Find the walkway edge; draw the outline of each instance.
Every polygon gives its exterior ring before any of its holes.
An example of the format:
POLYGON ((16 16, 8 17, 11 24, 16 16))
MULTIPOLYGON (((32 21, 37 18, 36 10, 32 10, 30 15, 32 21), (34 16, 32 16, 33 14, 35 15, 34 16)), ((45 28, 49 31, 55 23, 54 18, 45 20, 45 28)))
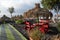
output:
POLYGON ((9 25, 21 36, 22 40, 27 40, 20 32, 15 29, 12 25, 8 24, 9 25))

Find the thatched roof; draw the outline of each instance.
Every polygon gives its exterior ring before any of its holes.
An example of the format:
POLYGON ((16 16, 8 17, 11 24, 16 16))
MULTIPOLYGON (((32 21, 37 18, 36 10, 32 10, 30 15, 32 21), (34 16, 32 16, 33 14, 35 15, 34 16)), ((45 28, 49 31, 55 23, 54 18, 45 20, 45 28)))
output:
POLYGON ((49 11, 49 10, 42 8, 36 11, 34 9, 34 13, 38 13, 39 16, 44 16, 42 15, 46 16, 48 15, 48 16, 52 17, 54 15, 50 12, 49 11))
POLYGON ((24 13, 24 15, 28 17, 31 16, 33 16, 37 17, 34 15, 38 14, 38 16, 43 16, 41 15, 47 16, 47 15, 51 17, 54 15, 50 12, 48 12, 50 11, 44 8, 41 8, 39 4, 35 4, 35 7, 32 9, 31 9, 24 13))

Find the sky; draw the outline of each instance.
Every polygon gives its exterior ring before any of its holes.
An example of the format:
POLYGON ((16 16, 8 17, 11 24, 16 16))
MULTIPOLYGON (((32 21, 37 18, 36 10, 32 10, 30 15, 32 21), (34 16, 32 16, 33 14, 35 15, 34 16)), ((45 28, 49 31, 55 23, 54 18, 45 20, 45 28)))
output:
POLYGON ((13 14, 12 13, 13 16, 22 14, 26 11, 33 8, 35 3, 40 3, 40 0, 0 0, 0 11, 1 9, 0 17, 4 16, 2 15, 8 15, 6 16, 11 17, 10 12, 9 14, 8 8, 13 7, 14 7, 15 10, 13 14))
MULTIPOLYGON (((11 15, 8 10, 8 8, 13 7, 14 7, 14 10, 15 8, 13 15, 12 13, 13 16, 17 15, 21 15, 22 14, 28 10, 34 8, 35 4, 36 3, 41 3, 41 2, 41 0, 0 0, 0 9, 1 11, 0 16, 1 18, 4 14, 5 15, 9 17, 11 17, 11 15)), ((51 12, 55 14, 56 13, 52 10, 51 12)), ((43 6, 40 4, 41 8, 43 6)))

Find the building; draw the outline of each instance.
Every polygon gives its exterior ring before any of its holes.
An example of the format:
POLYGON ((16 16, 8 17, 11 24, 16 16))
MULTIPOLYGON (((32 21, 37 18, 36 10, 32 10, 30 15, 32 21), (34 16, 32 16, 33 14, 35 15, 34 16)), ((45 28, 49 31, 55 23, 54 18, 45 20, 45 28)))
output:
POLYGON ((48 16, 52 17, 54 15, 50 12, 48 12, 50 11, 44 8, 41 8, 39 3, 36 3, 34 8, 29 10, 26 12, 24 12, 24 16, 23 14, 24 18, 36 18, 40 16, 44 16, 45 18, 45 16, 50 17, 48 16))

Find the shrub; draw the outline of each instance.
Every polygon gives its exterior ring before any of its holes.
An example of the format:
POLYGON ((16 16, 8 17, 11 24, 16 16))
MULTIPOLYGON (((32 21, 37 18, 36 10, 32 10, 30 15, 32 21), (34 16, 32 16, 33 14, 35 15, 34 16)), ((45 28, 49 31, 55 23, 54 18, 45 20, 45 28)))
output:
POLYGON ((37 24, 39 20, 37 18, 36 20, 37 24))
POLYGON ((58 27, 60 27, 60 23, 56 23, 58 24, 58 27))
POLYGON ((60 32, 60 23, 56 23, 58 24, 58 27, 57 27, 60 32))
POLYGON ((19 24, 23 23, 23 20, 17 20, 15 21, 18 25, 19 24))
POLYGON ((31 30, 29 34, 30 37, 34 40, 42 40, 40 39, 44 36, 43 35, 38 29, 39 28, 35 28, 31 30))

